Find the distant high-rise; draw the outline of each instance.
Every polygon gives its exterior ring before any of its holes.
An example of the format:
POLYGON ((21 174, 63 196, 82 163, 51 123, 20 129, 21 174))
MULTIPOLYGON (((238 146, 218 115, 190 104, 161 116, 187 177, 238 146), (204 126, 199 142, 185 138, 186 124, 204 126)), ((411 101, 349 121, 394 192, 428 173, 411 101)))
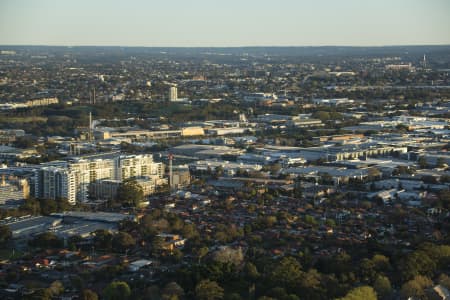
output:
POLYGON ((177 91, 177 87, 175 86, 171 86, 169 90, 169 101, 176 101, 178 98, 177 91))

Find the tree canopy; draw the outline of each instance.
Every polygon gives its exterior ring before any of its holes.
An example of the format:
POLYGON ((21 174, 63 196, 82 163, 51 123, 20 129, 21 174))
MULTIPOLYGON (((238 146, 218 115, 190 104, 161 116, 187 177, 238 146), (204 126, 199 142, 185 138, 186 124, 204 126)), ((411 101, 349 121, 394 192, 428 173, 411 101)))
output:
POLYGON ((139 207, 140 203, 144 200, 144 193, 142 187, 138 184, 136 180, 131 179, 125 181, 119 185, 117 192, 117 199, 123 206, 139 207))
POLYGON ((3 245, 9 241, 12 237, 12 233, 9 227, 5 225, 0 225, 0 245, 3 245))
POLYGON ((222 299, 224 294, 224 291, 222 287, 220 287, 218 283, 214 281, 208 280, 210 279, 207 279, 200 281, 196 286, 195 290, 196 298, 200 300, 209 300, 222 299))
POLYGON ((369 286, 362 286, 353 289, 349 291, 345 297, 338 299, 341 300, 362 300, 360 299, 369 300, 377 300, 377 295, 373 288, 369 286))
POLYGON ((112 281, 103 291, 103 295, 105 299, 110 300, 125 300, 130 298, 131 294, 131 290, 129 286, 126 282, 122 281, 112 281))

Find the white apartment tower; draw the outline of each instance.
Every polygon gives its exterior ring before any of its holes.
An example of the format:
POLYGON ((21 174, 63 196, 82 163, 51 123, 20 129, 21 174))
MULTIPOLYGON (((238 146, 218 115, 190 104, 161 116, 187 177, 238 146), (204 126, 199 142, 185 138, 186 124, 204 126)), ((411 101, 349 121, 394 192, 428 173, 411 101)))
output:
POLYGON ((175 86, 171 86, 169 89, 169 101, 177 101, 178 97, 177 92, 177 87, 175 86))
POLYGON ((140 155, 114 155, 107 157, 93 157, 78 158, 62 164, 45 166, 37 170, 35 174, 35 196, 38 198, 46 198, 55 199, 62 198, 67 199, 69 203, 74 204, 78 201, 85 202, 89 199, 89 188, 90 184, 99 180, 117 180, 121 181, 129 178, 146 176, 154 178, 162 178, 164 173, 164 168, 162 163, 154 163, 152 154, 144 154, 140 155))
POLYGON ((67 199, 68 202, 73 205, 76 204, 77 189, 76 186, 77 180, 77 176, 76 171, 59 167, 53 166, 49 166, 40 169, 36 171, 34 179, 35 179, 35 196, 39 198, 56 199, 67 199))
POLYGON ((161 179, 164 171, 162 163, 154 163, 152 155, 132 155, 130 156, 120 156, 118 160, 118 166, 117 170, 120 172, 117 176, 117 180, 123 180, 134 177, 153 176, 157 176, 161 179))

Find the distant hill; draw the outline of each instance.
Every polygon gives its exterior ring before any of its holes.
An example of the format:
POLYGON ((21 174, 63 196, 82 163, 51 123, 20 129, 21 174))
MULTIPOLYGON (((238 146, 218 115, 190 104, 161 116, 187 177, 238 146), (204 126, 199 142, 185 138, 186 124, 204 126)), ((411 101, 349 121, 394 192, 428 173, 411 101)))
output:
POLYGON ((337 58, 356 57, 364 58, 377 57, 400 57, 406 60, 419 60, 425 53, 428 59, 433 59, 440 62, 450 62, 450 45, 432 45, 364 47, 344 46, 322 46, 300 47, 270 47, 266 46, 256 47, 131 47, 109 46, 28 46, 0 45, 0 51, 15 51, 17 55, 28 56, 46 56, 58 58, 68 54, 80 61, 90 62, 95 61, 102 61, 124 57, 133 57, 140 58, 149 56, 154 57, 169 58, 209 59, 215 62, 224 62, 247 58, 256 59, 271 59, 276 60, 285 58, 294 63, 299 61, 306 62, 325 61, 337 58))

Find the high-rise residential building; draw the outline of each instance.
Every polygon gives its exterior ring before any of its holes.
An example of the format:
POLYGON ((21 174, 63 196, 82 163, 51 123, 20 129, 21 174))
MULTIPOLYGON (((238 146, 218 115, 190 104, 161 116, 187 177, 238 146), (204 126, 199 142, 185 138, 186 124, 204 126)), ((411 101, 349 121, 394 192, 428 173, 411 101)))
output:
POLYGON ((123 155, 115 154, 107 156, 83 157, 73 159, 67 162, 49 164, 37 170, 35 174, 35 196, 39 198, 45 198, 56 199, 60 198, 67 199, 69 203, 74 204, 78 201, 85 202, 89 199, 89 188, 92 183, 104 180, 113 180, 122 181, 129 178, 146 176, 163 178, 164 168, 162 163, 154 163, 152 155, 148 154, 138 155, 123 155))
POLYGON ((75 171, 77 175, 76 184, 77 193, 76 197, 77 201, 81 201, 84 202, 88 200, 89 194, 89 187, 90 183, 97 180, 108 179, 117 179, 118 170, 117 163, 117 158, 103 158, 82 158, 70 161, 68 165, 68 169, 75 171))
POLYGON ((118 163, 118 168, 117 168, 120 172, 117 177, 118 180, 123 180, 134 177, 139 177, 157 175, 162 178, 164 170, 162 163, 154 163, 152 155, 130 155, 128 156, 119 156, 118 163))
POLYGON ((169 101, 177 101, 178 97, 177 91, 177 87, 175 86, 171 86, 169 89, 169 101))
POLYGON ((54 199, 66 199, 71 204, 76 204, 77 192, 76 184, 78 177, 76 171, 56 166, 47 166, 49 167, 44 167, 37 170, 34 177, 35 181, 35 196, 39 198, 54 199))

